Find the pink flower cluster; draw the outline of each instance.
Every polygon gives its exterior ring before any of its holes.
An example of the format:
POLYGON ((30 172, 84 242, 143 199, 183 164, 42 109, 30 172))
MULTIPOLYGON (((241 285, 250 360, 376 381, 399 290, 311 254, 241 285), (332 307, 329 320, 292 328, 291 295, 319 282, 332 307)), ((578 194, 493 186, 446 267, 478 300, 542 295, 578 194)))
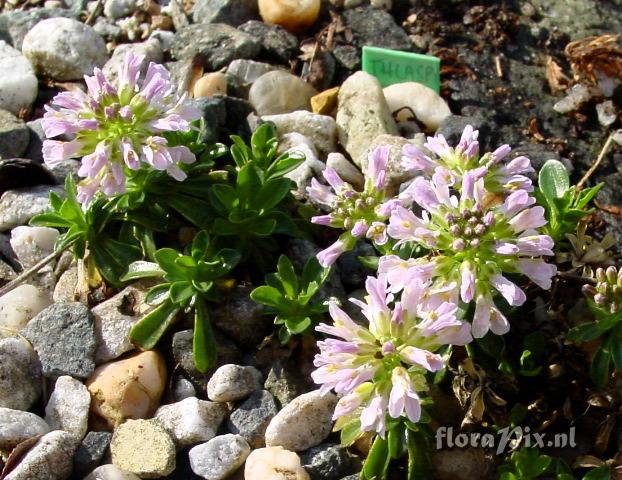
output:
POLYGON ((86 76, 87 93, 77 90, 58 94, 47 108, 41 124, 48 139, 66 134, 72 137, 72 141, 44 140, 43 153, 45 163, 51 167, 68 158, 81 158, 81 166, 77 174, 85 179, 78 184, 78 199, 86 205, 100 191, 109 196, 124 192, 126 188, 126 174, 128 170, 136 170, 143 164, 164 171, 180 182, 186 178, 184 171, 179 167, 179 163, 192 163, 196 160, 194 154, 185 146, 169 146, 163 132, 190 131, 190 123, 200 117, 200 113, 184 103, 184 98, 177 99, 171 84, 169 72, 161 65, 150 62, 143 81, 139 81, 144 56, 129 52, 120 70, 118 87, 112 86, 101 70, 96 68, 92 77, 86 76))

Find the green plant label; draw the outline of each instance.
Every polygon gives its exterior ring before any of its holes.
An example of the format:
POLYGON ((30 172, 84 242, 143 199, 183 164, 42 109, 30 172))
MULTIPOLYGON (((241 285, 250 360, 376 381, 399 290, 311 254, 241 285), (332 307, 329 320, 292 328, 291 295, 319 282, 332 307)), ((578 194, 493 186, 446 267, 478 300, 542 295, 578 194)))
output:
POLYGON ((432 56, 394 50, 365 46, 363 50, 362 64, 364 71, 376 77, 383 87, 394 84, 414 81, 425 85, 440 93, 440 59, 432 56))

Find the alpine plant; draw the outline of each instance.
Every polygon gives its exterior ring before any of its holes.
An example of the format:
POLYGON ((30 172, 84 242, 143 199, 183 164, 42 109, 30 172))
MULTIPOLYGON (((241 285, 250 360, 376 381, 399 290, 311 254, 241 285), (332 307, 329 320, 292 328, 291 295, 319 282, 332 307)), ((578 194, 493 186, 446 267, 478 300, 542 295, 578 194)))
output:
POLYGON ((359 307, 368 321, 368 325, 361 325, 355 322, 332 301, 329 310, 334 325, 320 324, 315 329, 332 337, 317 343, 321 352, 315 356, 314 364, 317 368, 312 375, 313 381, 321 385, 320 392, 325 393, 331 390, 341 396, 334 413, 334 420, 340 419, 337 428, 359 417, 362 431, 372 431, 384 437, 386 430, 386 415, 395 418, 405 417, 412 422, 418 422, 421 416, 421 393, 427 391, 426 373, 438 371, 444 367, 443 357, 435 352, 443 345, 462 345, 472 341, 469 325, 456 319, 457 305, 443 301, 433 309, 421 309, 422 303, 428 284, 418 280, 409 283, 402 291, 400 301, 396 301, 390 290, 385 276, 367 278, 366 285, 367 294, 365 301, 349 300, 359 307))
POLYGON ((190 122, 200 118, 200 113, 186 104, 183 97, 178 98, 170 81, 170 73, 161 65, 150 62, 143 80, 139 82, 144 56, 129 52, 120 68, 118 86, 113 86, 100 69, 96 68, 92 77, 86 76, 87 93, 77 90, 59 93, 46 108, 42 124, 46 137, 51 138, 61 135, 70 135, 73 139, 69 141, 45 140, 43 146, 44 162, 51 168, 67 158, 81 158, 81 165, 77 175, 83 178, 78 185, 78 200, 84 204, 89 203, 98 191, 110 196, 125 192, 127 173, 145 164, 167 173, 178 181, 184 180, 186 175, 180 167, 181 163, 191 164, 196 160, 194 154, 185 146, 169 146, 164 133, 178 131, 185 132, 191 128, 190 122))
POLYGON ((321 184, 314 177, 307 191, 310 200, 329 210, 327 214, 313 217, 311 221, 318 224, 345 230, 336 242, 318 254, 318 261, 324 267, 328 267, 334 263, 341 254, 354 248, 358 239, 366 238, 378 245, 385 245, 389 240, 386 229, 391 212, 396 206, 408 206, 410 203, 398 198, 387 197, 386 188, 387 164, 391 147, 382 146, 375 149, 369 154, 366 168, 364 172, 365 182, 363 191, 359 192, 341 178, 333 168, 328 167, 322 173, 328 185, 321 184))
MULTIPOLYGON (((457 304, 460 300, 465 303, 476 302, 471 330, 475 338, 483 337, 488 331, 501 335, 509 330, 508 321, 494 302, 492 292, 496 291, 512 306, 522 305, 526 300, 525 293, 504 274, 523 274, 543 289, 549 289, 557 267, 545 262, 543 257, 552 256, 553 240, 547 235, 540 234, 537 229, 546 224, 543 207, 534 205, 535 199, 522 189, 512 192, 500 203, 497 196, 486 190, 484 177, 477 179, 471 171, 464 174, 458 195, 452 195, 455 178, 442 167, 437 167, 430 181, 419 177, 409 186, 407 193, 423 209, 420 217, 402 207, 395 208, 390 218, 388 233, 400 243, 414 241, 434 253, 405 263, 392 256, 380 258, 379 273, 387 273, 396 266, 406 272, 406 278, 419 278, 423 281, 431 281, 431 287, 427 294, 432 305, 439 301, 436 297, 457 304)), ((394 287, 399 287, 405 282, 401 278, 394 287)))

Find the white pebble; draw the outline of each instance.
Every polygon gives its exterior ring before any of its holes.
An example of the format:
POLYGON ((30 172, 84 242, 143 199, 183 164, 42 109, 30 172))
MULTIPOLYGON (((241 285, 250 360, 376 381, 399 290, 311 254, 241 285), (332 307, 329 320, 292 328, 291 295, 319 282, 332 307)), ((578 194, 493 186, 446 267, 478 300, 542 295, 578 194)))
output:
POLYGON ((69 376, 62 376, 57 379, 54 390, 49 400, 45 410, 46 414, 45 419, 52 429, 57 430, 63 430, 73 434, 80 439, 84 437, 88 428, 88 417, 91 400, 90 394, 86 386, 79 381, 69 376))
POLYGON ((261 388, 263 379, 261 373, 255 367, 249 366, 243 366, 232 364, 227 364, 218 368, 209 381, 207 387, 208 398, 213 401, 220 402, 226 402, 238 400, 245 398, 255 391, 261 388))
POLYGON ((4 41, 0 41, 0 72, 3 72, 0 76, 0 108, 7 110, 18 116, 21 109, 29 109, 32 104, 36 99, 38 90, 38 81, 31 64, 19 51, 13 48, 4 41))
POLYGON ((94 470, 86 477, 82 480, 139 480, 141 478, 132 473, 124 471, 112 464, 102 465, 94 470))
POLYGON ((333 425, 332 416, 338 399, 332 394, 321 395, 319 389, 299 396, 286 405, 270 422, 266 430, 265 437, 267 446, 279 446, 292 451, 302 451, 320 444, 330 433, 333 425))
POLYGON ((415 82, 407 82, 403 83, 391 85, 383 89, 384 95, 391 111, 394 113, 401 109, 408 108, 396 116, 399 121, 405 120, 412 111, 417 119, 424 124, 429 131, 433 131, 437 130, 443 120, 451 115, 451 111, 446 101, 434 90, 422 84, 415 82))
POLYGON ((51 304, 49 297, 35 286, 27 284, 24 284, 17 287, 13 290, 0 297, 0 335, 17 332, 26 326, 32 318, 51 304), (2 328, 8 329, 3 333, 2 328))
POLYGON ((40 417, 32 413, 23 411, 0 407, 0 450, 10 450, 21 442, 38 435, 42 435, 50 431, 48 424, 40 417))
POLYGON ((51 254, 54 250, 54 245, 60 234, 55 228, 42 227, 20 226, 12 229, 11 234, 10 244, 20 263, 24 268, 28 268, 34 265, 41 260, 51 254))
POLYGON ((302 466, 300 457, 295 453, 284 449, 281 447, 269 447, 253 450, 246 460, 244 475, 244 480, 309 480, 309 475, 302 466))
POLYGON ((189 452, 190 465, 193 472, 197 475, 207 480, 224 480, 236 471, 244 462, 251 452, 251 448, 242 436, 231 434, 218 436, 203 444, 193 447, 189 452))

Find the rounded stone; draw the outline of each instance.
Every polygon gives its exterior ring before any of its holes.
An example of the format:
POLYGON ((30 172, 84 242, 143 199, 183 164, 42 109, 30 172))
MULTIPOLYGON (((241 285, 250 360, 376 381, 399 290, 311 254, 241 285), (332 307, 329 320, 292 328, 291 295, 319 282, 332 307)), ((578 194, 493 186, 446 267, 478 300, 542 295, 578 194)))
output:
POLYGON ((8 111, 0 109, 0 159, 7 159, 19 157, 27 150, 30 139, 30 131, 24 122, 8 111))
POLYGON ((303 80, 296 76, 287 72, 276 70, 265 74, 258 78, 253 84, 249 92, 249 100, 255 109, 258 115, 262 116, 267 115, 273 115, 287 113, 299 110, 310 110, 310 99, 318 93, 314 88, 303 80))
POLYGON ((174 443, 167 431, 156 421, 150 420, 128 420, 114 430, 110 446, 113 464, 123 470, 133 473, 142 478, 157 478, 168 475, 175 469, 176 452, 174 443))
POLYGON ((269 447, 253 450, 246 460, 244 475, 244 480, 309 480, 310 478, 308 474, 302 466, 300 458, 296 453, 286 450, 281 447, 269 447))
POLYGON ((431 132, 436 131, 443 121, 452 114, 446 101, 434 90, 422 84, 415 82, 406 82, 388 86, 383 90, 385 98, 389 107, 392 112, 400 111, 397 117, 398 121, 406 121, 412 112, 419 121, 425 125, 427 130, 431 132))
POLYGON ((92 409, 95 414, 104 419, 113 427, 128 419, 149 418, 154 414, 158 406, 167 381, 167 373, 163 357, 156 351, 145 351, 125 359, 101 365, 86 382, 87 387, 93 398, 92 409))
POLYGON ((265 439, 267 446, 279 446, 292 451, 302 451, 320 444, 330 434, 333 424, 332 417, 338 399, 332 394, 321 395, 319 389, 297 397, 284 407, 271 421, 266 430, 265 439))
POLYGON ((232 434, 228 434, 215 437, 206 443, 193 447, 189 452, 190 465, 193 472, 197 475, 207 480, 224 480, 232 474, 243 464, 250 453, 251 449, 247 442, 241 436, 232 434))
POLYGON ((132 473, 124 471, 112 464, 107 464, 96 468, 87 476, 82 480, 139 480, 141 478, 132 473))
POLYGON ((197 80, 193 87, 193 95, 195 98, 206 97, 210 97, 218 94, 225 95, 227 94, 227 76, 220 72, 212 72, 204 75, 201 78, 197 80))
POLYGON ((30 320, 40 312, 51 304, 49 297, 37 287, 28 284, 24 284, 17 287, 13 290, 0 297, 0 337, 4 334, 16 333, 27 325, 30 320))
POLYGON ((23 268, 27 268, 31 267, 49 255, 54 251, 54 245, 60 234, 57 229, 45 227, 21 226, 14 228, 11 232, 10 244, 18 259, 23 268))
POLYGON ((32 413, 23 411, 0 407, 0 450, 10 450, 20 443, 32 437, 48 433, 50 429, 47 423, 40 417, 32 413))
POLYGON ((45 419, 52 429, 66 431, 73 434, 80 440, 85 436, 88 428, 88 417, 91 398, 89 391, 80 381, 68 376, 62 376, 57 379, 54 390, 49 400, 45 410, 46 415, 45 419))
POLYGON ((28 410, 41 395, 41 367, 36 354, 27 341, 17 338, 0 339, 0 407, 21 410, 28 410))
POLYGON ((260 15, 266 23, 279 25, 290 31, 298 31, 312 25, 317 20, 319 13, 321 4, 321 0, 259 0, 258 3, 260 15))
POLYGON ((242 399, 248 396, 253 392, 261 388, 263 379, 261 373, 255 367, 249 366, 243 366, 232 364, 227 364, 218 368, 208 383, 207 388, 208 397, 213 401, 220 402, 228 402, 242 399))
POLYGON ((91 75, 95 67, 101 67, 106 63, 108 56, 105 43, 101 36, 90 27, 76 20, 65 18, 57 17, 43 20, 30 30, 24 39, 22 47, 22 52, 31 62, 37 73, 59 81, 78 80, 82 79, 83 75, 91 75))
POLYGON ((28 110, 37 97, 38 87, 38 81, 31 64, 19 51, 13 48, 4 41, 0 41, 0 71, 3 72, 0 78, 0 108, 7 110, 16 115, 22 110, 28 110))
POLYGON ((255 392, 232 412, 228 421, 228 427, 230 432, 240 435, 254 448, 260 448, 265 446, 265 441, 264 439, 265 431, 270 421, 278 412, 278 408, 274 396, 269 392, 265 390, 259 390, 255 392))

